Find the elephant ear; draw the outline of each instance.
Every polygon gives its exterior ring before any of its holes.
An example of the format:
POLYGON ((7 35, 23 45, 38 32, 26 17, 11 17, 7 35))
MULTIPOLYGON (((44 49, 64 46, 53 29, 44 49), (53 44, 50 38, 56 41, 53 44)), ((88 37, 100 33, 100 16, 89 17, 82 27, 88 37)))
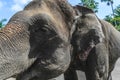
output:
POLYGON ((101 38, 101 41, 102 43, 105 38, 106 37, 104 28, 102 27, 106 27, 101 23, 100 19, 98 19, 101 25, 102 26, 98 26, 100 27, 99 33, 101 38))
POLYGON ((99 18, 95 15, 96 17, 96 22, 98 22, 98 24, 96 28, 97 32, 97 34, 99 37, 99 41, 101 42, 105 42, 105 37, 106 37, 104 32, 104 28, 102 27, 105 27, 101 22, 99 18))

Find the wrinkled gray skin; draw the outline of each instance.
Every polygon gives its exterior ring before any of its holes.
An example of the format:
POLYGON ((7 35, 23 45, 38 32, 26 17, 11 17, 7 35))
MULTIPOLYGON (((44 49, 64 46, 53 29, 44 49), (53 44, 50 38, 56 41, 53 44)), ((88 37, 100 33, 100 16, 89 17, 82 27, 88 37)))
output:
POLYGON ((78 15, 77 19, 76 20, 76 26, 77 26, 75 31, 73 34, 72 40, 71 42, 73 46, 73 56, 74 56, 70 66, 68 70, 66 71, 65 76, 65 80, 78 80, 76 73, 76 70, 80 70, 84 71, 86 75, 86 79, 89 80, 112 80, 111 75, 111 73, 114 68, 115 64, 117 60, 120 56, 119 51, 120 53, 120 36, 119 38, 120 33, 109 23, 103 20, 99 20, 96 16, 94 12, 91 10, 83 7, 77 6, 76 5, 75 9, 78 15))
POLYGON ((0 80, 3 80, 13 76, 13 78, 17 76, 17 80, 32 80, 32 78, 37 78, 37 77, 41 80, 47 80, 47 79, 55 77, 61 74, 68 68, 70 61, 70 33, 72 33, 71 28, 74 12, 74 11, 70 5, 65 1, 53 0, 34 0, 25 7, 24 10, 17 13, 12 17, 6 26, 6 27, 0 30, 0 80))

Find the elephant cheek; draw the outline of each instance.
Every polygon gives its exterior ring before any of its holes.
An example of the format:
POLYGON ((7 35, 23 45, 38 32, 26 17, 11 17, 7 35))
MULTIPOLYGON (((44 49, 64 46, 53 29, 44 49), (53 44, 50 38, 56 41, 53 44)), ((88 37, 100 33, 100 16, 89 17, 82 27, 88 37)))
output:
POLYGON ((60 46, 55 52, 54 56, 53 56, 56 62, 56 64, 59 64, 59 68, 62 72, 66 71, 66 70, 69 66, 71 60, 70 53, 70 49, 71 49, 70 45, 66 45, 68 46, 60 46))

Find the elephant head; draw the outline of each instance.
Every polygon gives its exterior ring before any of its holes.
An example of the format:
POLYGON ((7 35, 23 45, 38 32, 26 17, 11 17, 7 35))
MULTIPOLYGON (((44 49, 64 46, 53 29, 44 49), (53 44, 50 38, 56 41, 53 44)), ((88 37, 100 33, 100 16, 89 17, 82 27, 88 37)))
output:
POLYGON ((100 20, 95 14, 92 10, 84 7, 79 6, 75 6, 74 9, 76 10, 76 14, 79 16, 76 16, 74 24, 73 29, 75 29, 74 33, 72 34, 72 38, 71 42, 73 46, 73 59, 69 68, 65 73, 65 80, 78 80, 78 75, 81 75, 75 70, 80 70, 84 71, 86 76, 86 80, 112 80, 111 73, 114 69, 116 61, 117 61, 120 56, 119 51, 120 53, 120 36, 119 38, 120 32, 115 29, 115 27, 108 22, 103 20, 100 20))
POLYGON ((22 76, 18 79, 21 80, 28 80, 36 76, 43 80, 50 78, 55 77, 61 74, 68 68, 70 61, 70 37, 72 21, 73 21, 74 11, 70 4, 66 1, 56 0, 34 0, 28 4, 24 9, 24 10, 17 13, 12 17, 8 23, 5 28, 3 28, 0 32, 0 47, 1 45, 0 54, 0 60, 1 58, 0 67, 0 80, 4 79, 22 72, 22 76))
POLYGON ((75 21, 76 29, 74 33, 73 34, 71 44, 72 42, 73 48, 73 53, 77 54, 79 58, 81 61, 85 61, 87 58, 90 52, 95 46, 96 45, 101 42, 103 41, 104 37, 103 31, 102 30, 102 26, 99 21, 97 17, 94 12, 90 9, 83 7, 79 6, 75 6, 74 8, 76 11, 77 15, 75 21))

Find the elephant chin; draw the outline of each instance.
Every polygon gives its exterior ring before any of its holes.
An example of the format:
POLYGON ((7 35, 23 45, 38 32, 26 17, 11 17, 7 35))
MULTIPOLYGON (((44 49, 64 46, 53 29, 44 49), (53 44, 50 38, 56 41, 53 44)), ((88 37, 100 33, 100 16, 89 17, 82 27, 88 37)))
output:
POLYGON ((90 44, 86 49, 79 51, 78 56, 79 60, 82 61, 86 61, 88 56, 91 51, 95 46, 94 42, 93 41, 88 44, 90 44))

